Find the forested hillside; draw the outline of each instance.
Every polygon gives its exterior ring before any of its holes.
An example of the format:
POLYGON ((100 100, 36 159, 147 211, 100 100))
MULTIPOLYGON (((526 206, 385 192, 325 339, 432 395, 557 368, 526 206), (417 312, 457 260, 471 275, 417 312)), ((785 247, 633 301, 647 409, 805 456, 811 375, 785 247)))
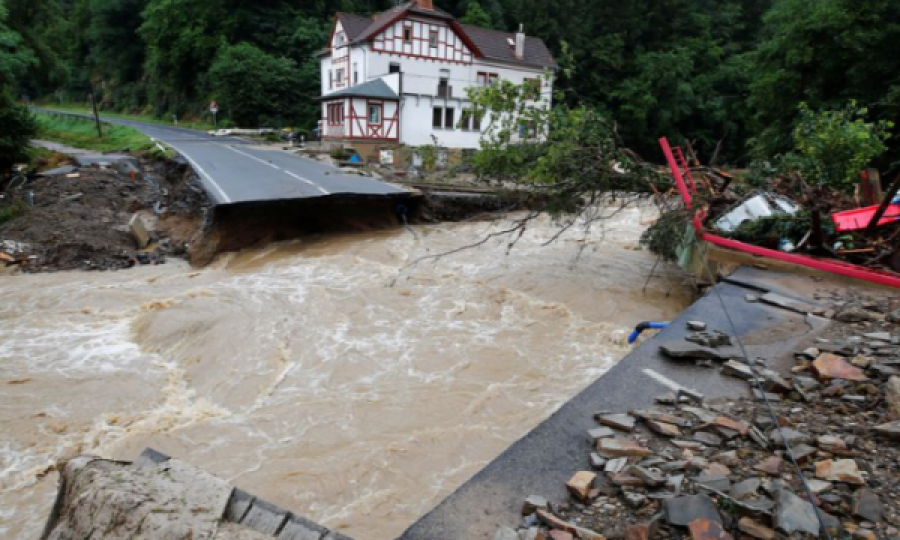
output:
MULTIPOLYGON (((900 2, 893 0, 594 0, 438 0, 435 5, 469 21, 511 31, 523 23, 526 33, 544 38, 563 66, 559 86, 568 101, 595 105, 616 121, 625 143, 653 157, 659 135, 692 138, 700 152, 709 155, 721 139, 726 160, 742 163, 755 154, 769 155, 787 148, 800 101, 814 108, 840 108, 853 98, 876 119, 895 119, 900 108, 900 56, 894 52, 900 40, 900 2)), ((373 12, 393 6, 392 0, 0 0, 0 76, 17 95, 83 102, 92 86, 106 110, 187 116, 200 116, 211 99, 219 100, 225 115, 242 124, 278 120, 310 127, 317 117, 318 65, 312 55, 325 44, 334 11, 373 12), (22 61, 7 70, 5 57, 16 51, 22 61)))

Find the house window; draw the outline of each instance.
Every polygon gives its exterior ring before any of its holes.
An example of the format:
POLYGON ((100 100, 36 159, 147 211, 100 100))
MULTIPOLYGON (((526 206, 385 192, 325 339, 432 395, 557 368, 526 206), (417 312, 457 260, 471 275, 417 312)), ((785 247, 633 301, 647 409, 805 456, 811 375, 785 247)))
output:
POLYGON ((433 110, 433 128, 439 129, 443 127, 443 109, 440 107, 435 107, 433 110))
POLYGON ((401 73, 401 65, 398 63, 390 63, 389 68, 389 73, 393 74, 394 73, 401 73))
POLYGON ((344 70, 345 69, 341 68, 336 70, 336 76, 338 86, 343 85, 344 77, 344 70))
POLYGON ((439 32, 436 30, 431 30, 429 37, 429 44, 430 48, 434 49, 438 49, 439 36, 439 32))
POLYGON ((445 69, 441 69, 438 90, 438 97, 445 98, 452 98, 452 89, 449 85, 450 71, 445 69))
POLYGON ((327 121, 329 125, 342 125, 344 120, 343 115, 343 106, 340 102, 336 104, 329 104, 327 110, 327 121))
POLYGON ((481 125, 483 116, 483 112, 476 108, 473 112, 472 119, 472 130, 481 132, 481 125))
POLYGON ((541 95, 541 83, 540 79, 535 79, 525 78, 523 86, 523 97, 526 99, 536 101, 540 99, 541 95))
POLYGON ((359 84, 359 82, 358 63, 354 63, 353 66, 353 84, 354 86, 358 84, 359 84))
POLYGON ((382 104, 368 104, 368 122, 371 126, 372 124, 379 125, 382 123, 382 104))
POLYGON ((471 109, 462 109, 459 121, 456 128, 467 131, 471 129, 472 112, 471 109))
POLYGON ((519 134, 520 138, 525 139, 533 139, 537 136, 535 124, 533 120, 523 120, 519 126, 519 134))
POLYGON ((404 26, 403 31, 403 41, 406 43, 410 43, 412 42, 413 32, 413 28, 410 26, 404 26))
POLYGON ((329 77, 329 81, 328 86, 329 90, 333 89, 334 83, 334 75, 332 71, 328 69, 329 77))
POLYGON ((477 72, 477 86, 487 86, 495 83, 499 78, 499 74, 495 73, 477 72))
POLYGON ((454 129, 455 109, 451 107, 433 107, 433 128, 440 129, 446 129, 450 130, 454 129))
POLYGON ((451 107, 447 107, 445 110, 445 120, 444 129, 453 129, 454 125, 455 109, 451 107))

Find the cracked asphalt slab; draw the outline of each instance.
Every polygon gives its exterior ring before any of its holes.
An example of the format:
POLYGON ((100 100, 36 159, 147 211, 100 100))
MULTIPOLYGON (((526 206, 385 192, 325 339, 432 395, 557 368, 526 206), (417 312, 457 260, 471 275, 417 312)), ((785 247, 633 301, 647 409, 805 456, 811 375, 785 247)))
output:
MULTIPOLYGON (((100 116, 104 122, 131 127, 173 148, 185 158, 200 176, 204 186, 218 205, 252 202, 305 199, 341 195, 394 196, 408 193, 405 189, 368 177, 343 173, 338 168, 278 150, 255 147, 251 142, 235 137, 217 137, 195 130, 104 117, 100 116)), ((86 117, 81 115, 47 110, 41 112, 86 117)))

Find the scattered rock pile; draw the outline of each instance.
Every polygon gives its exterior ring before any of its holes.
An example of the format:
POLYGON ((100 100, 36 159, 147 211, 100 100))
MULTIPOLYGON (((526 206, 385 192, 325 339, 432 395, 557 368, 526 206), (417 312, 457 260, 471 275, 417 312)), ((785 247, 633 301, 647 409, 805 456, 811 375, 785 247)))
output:
MULTIPOLYGON (((127 268, 142 264, 161 264, 170 256, 185 256, 188 245, 200 234, 210 202, 191 169, 181 163, 145 161, 141 165, 142 173, 133 175, 113 167, 69 167, 32 179, 17 191, 33 205, 21 204, 20 215, 0 225, 0 274, 15 271, 40 272, 60 270, 109 270, 127 268), (128 225, 137 213, 148 231, 144 242, 137 243, 128 225)), ((9 192, 0 201, 0 208, 12 198, 9 192)))
POLYGON ((833 318, 854 324, 835 324, 828 337, 797 353, 792 373, 781 375, 767 368, 763 360, 747 361, 729 350, 731 338, 692 322, 689 342, 662 345, 662 352, 675 359, 693 358, 700 362, 722 362, 722 373, 747 380, 752 398, 705 400, 700 396, 681 393, 659 396, 653 409, 596 413, 598 427, 587 432, 585 470, 575 472, 567 485, 572 500, 557 506, 538 496, 528 497, 523 508, 524 518, 518 529, 504 528, 497 532, 497 540, 566 540, 688 538, 695 540, 746 538, 765 540, 804 538, 900 539, 900 325, 900 312, 891 313, 884 302, 836 304, 833 318))

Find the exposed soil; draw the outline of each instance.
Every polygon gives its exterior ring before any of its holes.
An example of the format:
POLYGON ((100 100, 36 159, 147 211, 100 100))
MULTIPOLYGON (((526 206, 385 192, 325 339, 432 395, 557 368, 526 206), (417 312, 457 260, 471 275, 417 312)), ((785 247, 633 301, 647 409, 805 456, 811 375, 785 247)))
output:
POLYGON ((186 166, 173 162, 143 161, 141 165, 142 174, 135 178, 111 168, 84 167, 72 174, 33 178, 14 193, 8 192, 0 204, 0 210, 17 204, 23 213, 0 226, 0 249, 6 262, 27 272, 41 272, 63 270, 110 270, 127 268, 140 264, 162 264, 168 256, 185 256, 189 243, 197 239, 210 203, 193 172, 186 166), (128 224, 134 214, 140 215, 150 233, 151 243, 145 250, 139 250, 135 240, 129 232, 128 224), (34 206, 27 207, 28 191, 34 206))

